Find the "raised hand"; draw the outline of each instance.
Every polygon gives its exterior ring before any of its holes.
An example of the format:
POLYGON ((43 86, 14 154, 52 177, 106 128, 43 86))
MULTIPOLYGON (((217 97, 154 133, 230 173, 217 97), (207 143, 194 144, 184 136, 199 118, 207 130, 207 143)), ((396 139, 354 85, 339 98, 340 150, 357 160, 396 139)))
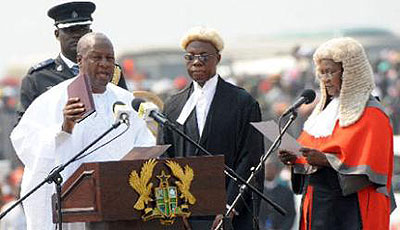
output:
POLYGON ((64 122, 63 120, 62 130, 69 133, 72 133, 74 126, 75 125, 77 120, 81 119, 84 111, 85 111, 84 104, 80 102, 79 98, 69 98, 63 110, 64 122))

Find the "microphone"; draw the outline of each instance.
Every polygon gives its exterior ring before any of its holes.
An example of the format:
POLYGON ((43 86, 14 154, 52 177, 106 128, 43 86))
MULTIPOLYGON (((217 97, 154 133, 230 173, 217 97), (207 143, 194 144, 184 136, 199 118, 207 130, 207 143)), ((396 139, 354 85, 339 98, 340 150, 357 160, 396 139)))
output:
POLYGON ((115 118, 115 122, 121 121, 129 126, 129 117, 132 111, 127 105, 120 101, 118 101, 113 104, 113 110, 115 118))
POLYGON ((282 114, 282 118, 290 113, 292 113, 299 107, 303 104, 309 104, 315 100, 316 95, 314 91, 315 90, 307 89, 308 90, 304 90, 297 101, 282 114))
MULTIPOLYGON (((156 122, 161 124, 162 125, 173 125, 173 123, 168 120, 163 114, 158 111, 159 110, 157 106, 154 104, 150 102, 141 102, 139 108, 137 111, 139 117, 147 121, 151 118, 155 120, 156 122)), ((132 100, 132 107, 138 107, 134 105, 139 102, 134 100, 136 99, 132 100)))
POLYGON ((139 111, 140 104, 145 102, 145 100, 141 98, 134 98, 131 103, 132 108, 136 111, 139 111))

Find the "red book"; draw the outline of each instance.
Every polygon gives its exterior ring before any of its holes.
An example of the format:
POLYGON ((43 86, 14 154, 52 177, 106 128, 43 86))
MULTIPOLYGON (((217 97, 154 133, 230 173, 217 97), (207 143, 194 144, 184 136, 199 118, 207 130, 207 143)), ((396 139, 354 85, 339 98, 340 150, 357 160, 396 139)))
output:
POLYGON ((68 98, 72 98, 77 97, 81 100, 79 101, 84 104, 85 111, 83 113, 82 118, 77 121, 78 122, 82 121, 84 119, 94 112, 95 112, 95 107, 92 94, 92 90, 90 80, 88 76, 86 75, 79 75, 76 79, 72 81, 68 87, 68 98))

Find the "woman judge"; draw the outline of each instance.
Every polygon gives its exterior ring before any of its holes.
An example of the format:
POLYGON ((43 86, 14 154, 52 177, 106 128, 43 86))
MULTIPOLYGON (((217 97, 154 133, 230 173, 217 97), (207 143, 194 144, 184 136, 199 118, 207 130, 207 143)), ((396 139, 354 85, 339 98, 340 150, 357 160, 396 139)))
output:
POLYGON ((391 210, 395 208, 394 201, 391 205, 391 181, 393 166, 393 134, 389 119, 379 102, 371 95, 374 85, 372 69, 368 61, 364 50, 360 43, 351 38, 337 38, 328 41, 320 46, 316 51, 313 58, 316 68, 316 74, 320 83, 321 99, 304 125, 303 130, 298 140, 303 146, 298 154, 284 150, 279 151, 279 158, 284 164, 292 166, 292 178, 293 190, 298 193, 303 192, 303 196, 301 208, 300 230, 316 229, 365 230, 389 229, 389 217, 391 210))

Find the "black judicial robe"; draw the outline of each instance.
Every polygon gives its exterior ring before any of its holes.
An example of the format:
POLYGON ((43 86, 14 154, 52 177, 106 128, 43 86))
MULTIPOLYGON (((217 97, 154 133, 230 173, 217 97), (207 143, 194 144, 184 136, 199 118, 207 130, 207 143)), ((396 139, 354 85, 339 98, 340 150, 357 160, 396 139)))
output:
MULTIPOLYGON (((251 126, 250 122, 256 122, 261 121, 261 114, 258 102, 248 93, 243 89, 226 82, 222 78, 218 77, 217 88, 208 113, 202 135, 200 141, 194 109, 184 125, 177 124, 179 128, 194 139, 202 146, 214 155, 225 155, 225 164, 234 170, 246 180, 250 174, 250 168, 256 166, 264 150, 263 136, 255 128, 251 126)), ((159 131, 158 144, 172 144, 167 153, 169 157, 174 157, 199 156, 204 154, 182 138, 178 134, 171 131, 164 127, 159 131)), ((165 103, 164 110, 164 114, 172 121, 176 121, 180 113, 193 90, 193 82, 188 87, 174 95, 165 103)), ((235 208, 240 214, 233 219, 233 225, 235 229, 252 229, 252 220, 251 213, 244 207, 243 202, 239 202, 239 205, 235 208)), ((238 186, 234 181, 226 177, 227 203, 230 205, 238 193, 238 186)), ((256 184, 258 188, 262 189, 264 173, 262 172, 257 175, 256 184)), ((248 196, 246 196, 246 202, 251 212, 252 203, 248 196)))

